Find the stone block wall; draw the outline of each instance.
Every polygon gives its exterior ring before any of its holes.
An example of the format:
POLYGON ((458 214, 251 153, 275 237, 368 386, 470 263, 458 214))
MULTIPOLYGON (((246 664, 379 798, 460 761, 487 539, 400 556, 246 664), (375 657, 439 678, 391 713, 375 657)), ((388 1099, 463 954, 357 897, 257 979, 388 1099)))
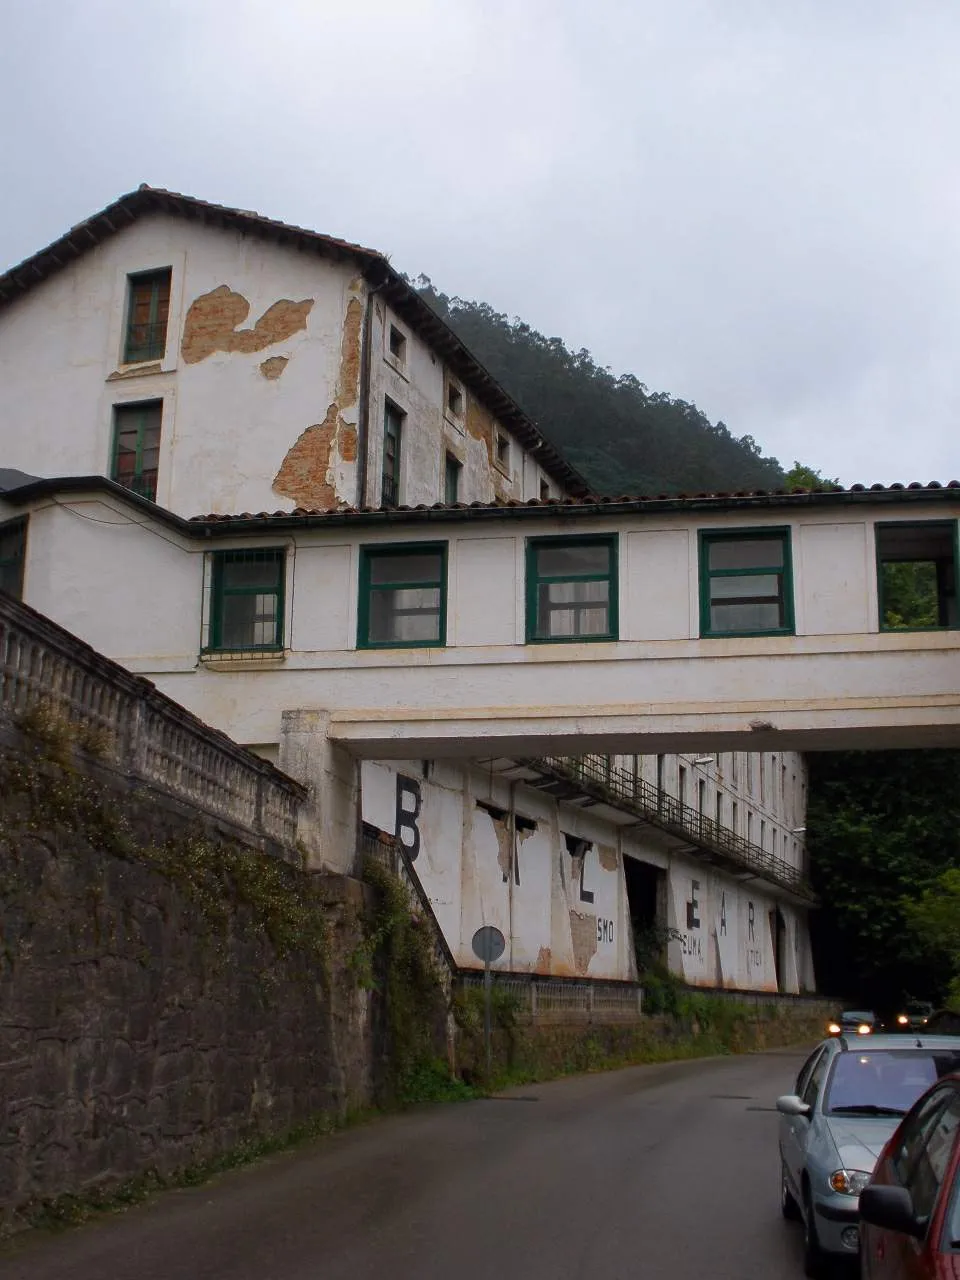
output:
POLYGON ((10 1220, 32 1205, 63 1195, 105 1190, 153 1169, 163 1175, 225 1152, 247 1137, 279 1134, 322 1113, 338 1113, 373 1102, 378 1061, 372 1000, 353 975, 350 959, 361 942, 368 889, 343 877, 313 875, 223 834, 214 820, 156 792, 148 793, 67 743, 51 747, 8 729, 0 739, 0 1211, 10 1220))

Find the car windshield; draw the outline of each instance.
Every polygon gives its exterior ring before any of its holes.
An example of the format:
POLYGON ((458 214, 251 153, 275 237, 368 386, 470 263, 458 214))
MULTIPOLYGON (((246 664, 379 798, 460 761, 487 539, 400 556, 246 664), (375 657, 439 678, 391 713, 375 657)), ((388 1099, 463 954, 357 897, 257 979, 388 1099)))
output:
POLYGON ((899 1115, 905 1113, 922 1093, 942 1075, 960 1069, 960 1048, 955 1052, 948 1050, 878 1050, 867 1052, 853 1050, 837 1055, 827 1088, 823 1109, 826 1114, 899 1115))

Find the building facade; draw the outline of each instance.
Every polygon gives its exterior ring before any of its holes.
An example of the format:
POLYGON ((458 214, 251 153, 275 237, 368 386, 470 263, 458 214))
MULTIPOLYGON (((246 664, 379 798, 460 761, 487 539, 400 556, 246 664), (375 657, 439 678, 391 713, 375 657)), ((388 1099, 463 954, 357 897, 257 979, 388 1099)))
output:
POLYGON ((798 753, 620 754, 514 760, 473 750, 469 759, 349 759, 336 750, 319 766, 324 690, 375 666, 384 672, 384 698, 396 700, 393 679, 430 668, 430 652, 463 645, 478 659, 497 643, 602 644, 615 635, 617 607, 611 533, 593 528, 567 546, 586 484, 380 254, 249 214, 142 187, 0 278, 0 465, 12 471, 0 479, 0 584, 299 779, 315 783, 320 769, 342 775, 337 793, 325 789, 316 856, 341 870, 353 866, 360 834, 349 808, 356 800, 366 834, 382 833, 404 847, 458 964, 476 965, 469 941, 480 924, 496 924, 507 938, 504 968, 561 977, 636 980, 639 955, 663 951, 674 971, 696 985, 787 991, 812 990, 803 840, 807 774, 798 753), (491 527, 457 539, 405 525, 405 508, 555 503, 555 519, 530 540, 491 527), (352 529, 312 527, 308 513, 351 512, 395 509, 395 519, 371 541, 352 529), (496 598, 506 563, 522 583, 508 599, 496 598), (227 519, 243 512, 277 512, 239 524, 227 519), (221 517, 227 537, 204 546, 221 517), (63 477, 38 489, 28 478, 63 477))

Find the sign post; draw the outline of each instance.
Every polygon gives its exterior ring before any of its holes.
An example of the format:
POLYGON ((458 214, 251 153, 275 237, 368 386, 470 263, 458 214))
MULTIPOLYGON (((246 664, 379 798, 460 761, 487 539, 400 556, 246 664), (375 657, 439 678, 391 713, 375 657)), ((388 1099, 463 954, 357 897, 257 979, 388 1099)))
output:
POLYGON ((476 956, 484 962, 484 1038, 486 1069, 487 1077, 491 1074, 492 1047, 491 1042, 491 1006, 492 984, 491 964, 500 958, 505 948, 505 939, 501 931, 493 926, 483 926, 476 931, 472 940, 472 948, 476 956))

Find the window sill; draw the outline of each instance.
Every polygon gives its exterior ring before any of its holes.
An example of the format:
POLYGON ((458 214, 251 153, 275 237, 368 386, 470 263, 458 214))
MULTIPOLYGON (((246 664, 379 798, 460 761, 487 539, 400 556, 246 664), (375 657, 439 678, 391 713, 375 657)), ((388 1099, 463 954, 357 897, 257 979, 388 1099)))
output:
POLYGON ((214 671, 229 671, 263 669, 273 669, 283 665, 286 658, 286 650, 252 651, 209 650, 200 653, 199 660, 201 666, 214 671))
POLYGON ((399 376, 409 383, 410 375, 407 369, 406 364, 390 353, 385 353, 384 358, 385 363, 399 376))
POLYGON ((106 381, 110 382, 135 378, 160 375, 171 370, 164 369, 160 360, 125 364, 107 376, 106 381))

